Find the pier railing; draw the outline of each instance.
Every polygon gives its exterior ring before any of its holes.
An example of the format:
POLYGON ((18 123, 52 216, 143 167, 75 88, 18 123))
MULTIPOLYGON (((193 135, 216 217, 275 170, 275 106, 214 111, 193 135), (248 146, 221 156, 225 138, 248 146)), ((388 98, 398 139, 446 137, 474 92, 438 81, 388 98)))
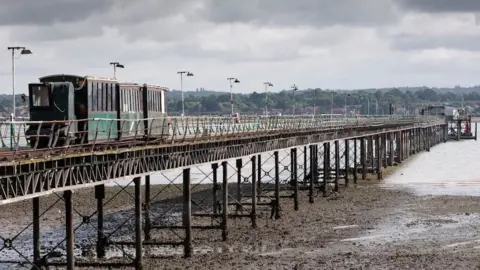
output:
POLYGON ((321 115, 319 116, 243 116, 238 118, 230 117, 169 117, 141 119, 111 119, 97 118, 63 121, 26 121, 22 119, 0 119, 0 139, 1 147, 0 156, 41 150, 63 149, 66 153, 68 149, 82 149, 82 151, 96 151, 107 148, 144 145, 152 145, 190 143, 201 141, 214 141, 226 139, 252 137, 271 134, 300 132, 301 131, 336 131, 345 129, 392 124, 428 124, 434 122, 444 122, 444 119, 433 116, 399 116, 395 115, 381 116, 357 116, 347 117, 340 115, 321 115))

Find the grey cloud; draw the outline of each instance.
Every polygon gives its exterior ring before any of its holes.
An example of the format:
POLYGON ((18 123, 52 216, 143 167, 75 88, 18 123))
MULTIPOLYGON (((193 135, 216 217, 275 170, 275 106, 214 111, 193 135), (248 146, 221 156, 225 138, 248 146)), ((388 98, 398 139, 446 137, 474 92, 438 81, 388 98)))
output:
POLYGON ((289 0, 208 0, 206 5, 202 12, 204 17, 208 20, 219 23, 228 23, 243 22, 263 24, 286 25, 299 25, 326 26, 338 24, 355 25, 375 25, 388 23, 394 21, 397 16, 394 6, 390 0, 345 0, 341 1, 323 0, 299 0, 295 1, 289 0))
POLYGON ((166 0, 38 0, 26 0, 0 4, 0 25, 46 25, 54 23, 83 21, 88 20, 101 25, 118 25, 135 24, 156 19, 182 15, 189 21, 204 20, 219 23, 227 23, 236 22, 285 25, 292 25, 305 24, 315 26, 320 26, 338 24, 372 25, 381 24, 395 20, 396 16, 392 0, 339 0, 335 1, 327 0, 231 0, 182 0, 178 1, 166 0))
POLYGON ((397 0, 398 5, 405 9, 409 10, 413 10, 423 12, 443 13, 446 12, 476 12, 480 11, 480 0, 397 0))
POLYGON ((439 36, 423 35, 419 36, 415 35, 400 35, 392 37, 391 41, 392 47, 398 50, 422 50, 427 49, 442 48, 455 49, 469 51, 480 51, 480 37, 472 35, 447 35, 439 36))
POLYGON ((137 61, 147 61, 152 59, 156 59, 161 62, 164 57, 168 58, 173 56, 188 59, 216 59, 225 62, 235 63, 244 62, 273 62, 286 61, 294 59, 298 59, 305 56, 300 54, 298 47, 275 47, 268 51, 255 51, 245 47, 234 50, 217 50, 205 48, 201 48, 197 43, 185 41, 161 47, 162 48, 143 48, 141 54, 140 54, 132 48, 122 51, 122 57, 126 59, 131 59, 137 61))
POLYGON ((101 14, 110 9, 115 0, 37 0, 9 1, 9 0, 0 2, 0 25, 48 25, 54 23, 71 22, 84 20, 96 14, 101 14))
POLYGON ((163 18, 184 13, 189 13, 192 8, 196 7, 195 3, 202 0, 184 0, 178 1, 160 0, 63 0, 26 0, 22 1, 3 1, 0 4, 0 25, 48 25, 58 23, 69 23, 83 21, 88 21, 92 23, 91 27, 102 25, 112 25, 133 24, 159 18, 163 18))
POLYGON ((80 38, 100 36, 104 33, 101 27, 91 27, 91 25, 81 22, 82 23, 70 24, 39 25, 37 26, 26 27, 24 26, 11 28, 15 30, 10 33, 10 37, 15 40, 22 42, 44 42, 64 40, 72 40, 80 38))

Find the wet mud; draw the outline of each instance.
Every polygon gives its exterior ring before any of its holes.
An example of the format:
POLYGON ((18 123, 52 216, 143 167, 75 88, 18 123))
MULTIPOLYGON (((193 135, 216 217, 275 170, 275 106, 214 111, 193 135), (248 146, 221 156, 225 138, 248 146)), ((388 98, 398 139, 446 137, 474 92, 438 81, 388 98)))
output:
MULTIPOLYGON (((258 220, 258 229, 252 229, 250 219, 230 219, 228 240, 222 243, 220 230, 206 231, 194 231, 194 257, 186 259, 182 257, 182 248, 167 248, 145 247, 144 269, 408 269, 438 269, 445 268, 474 269, 479 266, 478 257, 480 249, 480 198, 464 196, 419 196, 402 189, 384 188, 375 181, 368 180, 340 191, 337 197, 324 198, 318 194, 313 205, 308 202, 307 191, 300 192, 300 211, 293 211, 293 200, 282 199, 281 219, 277 220, 269 219, 270 209, 265 207, 258 209, 262 215, 258 220)), ((93 259, 96 236, 94 212, 96 208, 93 190, 83 190, 74 194, 74 203, 77 225, 84 216, 92 216, 92 221, 76 231, 76 245, 81 251, 77 256, 78 261, 93 259)), ((128 221, 133 207, 132 191, 130 187, 111 200, 105 207, 105 229, 113 231, 119 223, 126 222, 124 228, 116 232, 112 239, 127 241, 133 241, 133 220, 128 221)), ((62 241, 64 228, 63 203, 56 194, 41 199, 42 211, 48 210, 48 214, 42 217, 42 253, 52 248, 62 241), (48 209, 58 199, 58 204, 48 209)), ((1 211, 0 217, 4 225, 0 232, 0 236, 10 238, 22 230, 20 223, 26 226, 31 220, 31 203, 26 201, 8 205, 9 211, 1 211)), ((166 205, 172 206, 178 203, 178 209, 168 213, 181 212, 181 201, 177 197, 180 190, 170 187, 166 191, 159 185, 152 188, 152 195, 162 190, 161 196, 163 203, 154 203, 151 210, 158 218, 166 205)), ((184 231, 152 231, 152 238, 182 242, 184 231)), ((15 239, 16 245, 27 255, 31 254, 31 228, 15 239)), ((129 261, 122 251, 133 256, 135 251, 119 247, 112 247, 107 251, 108 257, 123 261, 129 261)), ((121 188, 107 188, 106 201, 119 192, 121 188)), ((160 220, 164 223, 179 224, 181 218, 171 214, 169 220, 160 220)), ((211 192, 199 190, 193 197, 200 201, 211 192)), ((195 219, 196 224, 210 225, 218 221, 205 218, 203 222, 195 219)), ((0 256, 5 259, 12 255, 3 250, 0 256)), ((60 243, 58 257, 62 257, 63 247, 60 243)))

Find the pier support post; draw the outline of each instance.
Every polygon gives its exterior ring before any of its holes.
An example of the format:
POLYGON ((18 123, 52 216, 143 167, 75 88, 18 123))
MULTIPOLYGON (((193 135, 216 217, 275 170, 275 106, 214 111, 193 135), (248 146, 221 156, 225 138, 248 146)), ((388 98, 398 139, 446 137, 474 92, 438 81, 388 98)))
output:
POLYGON ((411 144, 410 151, 412 155, 416 154, 416 129, 414 128, 410 130, 411 136, 411 144))
MULTIPOLYGON (((330 179, 330 168, 331 164, 330 159, 330 142, 325 142, 323 145, 324 153, 323 159, 324 163, 323 166, 323 196, 326 197, 327 195, 328 188, 328 184, 330 179)), ((316 171, 318 175, 318 169, 316 170, 316 171)), ((318 168, 318 164, 316 167, 318 168)))
POLYGON ((103 200, 105 197, 105 186, 103 185, 99 185, 95 186, 95 197, 97 200, 97 239, 96 248, 97 258, 101 258, 105 257, 105 245, 106 240, 104 236, 104 221, 103 204, 103 200))
POLYGON ((280 185, 279 166, 279 153, 278 151, 274 151, 274 157, 275 165, 274 163, 275 183, 275 219, 279 219, 280 217, 280 185))
POLYGON ((443 139, 444 143, 446 143, 448 138, 448 124, 444 125, 443 126, 443 139))
POLYGON ((334 191, 337 192, 338 192, 339 188, 339 180, 340 174, 339 176, 340 168, 340 155, 339 142, 337 139, 334 143, 335 151, 335 183, 334 191))
POLYGON ((344 168, 345 172, 345 185, 347 188, 349 184, 349 180, 350 162, 350 140, 345 140, 345 148, 344 152, 345 160, 344 168))
POLYGON ((218 214, 218 202, 217 191, 219 190, 218 179, 218 163, 213 163, 212 165, 211 163, 212 173, 213 182, 212 193, 212 204, 213 212, 214 214, 218 214))
POLYGON ((415 154, 419 152, 419 135, 418 128, 415 128, 414 131, 414 148, 415 154))
POLYGON ((142 248, 142 216, 141 183, 141 177, 137 177, 132 181, 134 182, 135 196, 135 252, 135 269, 143 269, 142 248))
POLYGON ((399 164, 402 163, 403 159, 403 144, 402 135, 403 135, 402 131, 397 131, 396 136, 396 147, 397 157, 397 161, 399 164))
POLYGON ((145 175, 145 189, 144 210, 144 217, 145 221, 144 236, 144 240, 147 241, 151 240, 151 221, 150 217, 151 199, 151 188, 150 175, 145 175))
POLYGON ((360 157, 362 168, 362 180, 366 180, 367 168, 367 163, 366 144, 366 138, 364 137, 363 136, 360 140, 360 153, 361 157, 360 157))
POLYGON ((242 206, 242 171, 243 163, 241 158, 236 160, 236 164, 237 180, 236 199, 237 200, 236 207, 236 212, 241 211, 243 207, 242 206))
POLYGON ((67 260, 67 264, 66 266, 67 270, 72 270, 75 268, 74 247, 74 235, 73 214, 73 210, 72 191, 68 190, 64 192, 65 209, 66 231, 66 238, 67 260))
POLYGON ((431 127, 427 127, 426 130, 426 136, 425 134, 426 140, 426 148, 427 152, 430 152, 431 142, 431 127))
MULTIPOLYGON (((221 162, 222 168, 222 199, 222 203, 223 201, 222 210, 223 210, 222 217, 222 240, 225 241, 227 240, 228 232, 228 173, 227 169, 228 167, 228 162, 226 161, 221 162)), ((259 171, 259 176, 260 174, 260 169, 259 171)), ((260 164, 259 162, 259 166, 260 168, 260 164)))
POLYGON ((463 121, 459 120, 458 119, 457 126, 457 141, 460 141, 461 139, 461 132, 462 128, 461 127, 461 122, 463 121))
POLYGON ((38 197, 34 197, 32 202, 33 218, 33 260, 34 266, 40 269, 40 253, 40 220, 40 198, 38 197))
POLYGON ((251 214, 251 218, 252 228, 257 228, 256 216, 257 198, 257 185, 256 176, 257 171, 256 166, 256 156, 252 156, 251 158, 252 180, 252 184, 251 182, 252 188, 252 194, 251 198, 252 198, 251 214))
POLYGON ((308 174, 308 166, 309 162, 308 164, 307 153, 307 146, 304 146, 303 152, 304 168, 303 167, 304 171, 303 178, 304 176, 304 182, 303 180, 304 188, 307 184, 306 180, 305 182, 306 177, 308 174))
POLYGON ((404 159, 408 159, 410 154, 409 151, 409 130, 405 131, 404 132, 404 159))
POLYGON ((475 122, 475 141, 477 141, 477 122, 475 122))
POLYGON ((376 140, 376 146, 377 166, 377 180, 382 180, 382 150, 381 135, 377 135, 376 140))
POLYGON ((184 252, 184 256, 188 258, 192 256, 193 251, 192 240, 192 233, 191 216, 192 218, 191 209, 191 189, 190 168, 184 168, 183 171, 183 197, 184 201, 183 206, 183 224, 185 228, 184 252))
POLYGON ((354 184, 356 185, 358 180, 358 176, 357 165, 358 161, 357 154, 357 145, 358 139, 356 138, 354 139, 354 143, 353 162, 353 176, 354 184))
POLYGON ((313 199, 314 193, 314 186, 315 168, 314 160, 315 158, 315 153, 314 155, 315 150, 314 145, 310 145, 309 147, 310 155, 310 162, 309 160, 310 165, 310 169, 309 188, 309 203, 314 203, 314 197, 313 199))
POLYGON ((299 191, 298 187, 297 170, 297 148, 292 148, 291 151, 291 168, 290 166, 291 174, 291 180, 293 184, 294 190, 293 198, 294 200, 294 210, 297 211, 299 210, 299 191))
POLYGON ((381 136, 382 142, 382 156, 383 154, 382 163, 384 168, 386 169, 388 166, 388 153, 387 148, 388 150, 387 139, 387 133, 383 133, 381 136))
POLYGON ((394 157, 395 153, 394 146, 394 135, 391 131, 389 134, 388 132, 389 140, 388 138, 389 146, 389 160, 388 164, 389 166, 393 166, 394 162, 394 157))
POLYGON ((368 161, 369 167, 370 165, 373 170, 375 167, 375 162, 374 143, 373 136, 369 136, 368 139, 368 161))
POLYGON ((257 202, 260 202, 261 200, 262 186, 261 188, 262 170, 262 157, 260 153, 259 155, 257 155, 257 192, 257 202))

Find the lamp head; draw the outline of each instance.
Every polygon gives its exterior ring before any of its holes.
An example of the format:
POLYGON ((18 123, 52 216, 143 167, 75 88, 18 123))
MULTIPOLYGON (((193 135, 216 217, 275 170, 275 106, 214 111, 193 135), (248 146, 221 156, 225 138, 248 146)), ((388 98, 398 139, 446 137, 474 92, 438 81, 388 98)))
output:
POLYGON ((24 49, 26 48, 22 49, 21 54, 24 55, 32 54, 32 51, 28 49, 24 49))

